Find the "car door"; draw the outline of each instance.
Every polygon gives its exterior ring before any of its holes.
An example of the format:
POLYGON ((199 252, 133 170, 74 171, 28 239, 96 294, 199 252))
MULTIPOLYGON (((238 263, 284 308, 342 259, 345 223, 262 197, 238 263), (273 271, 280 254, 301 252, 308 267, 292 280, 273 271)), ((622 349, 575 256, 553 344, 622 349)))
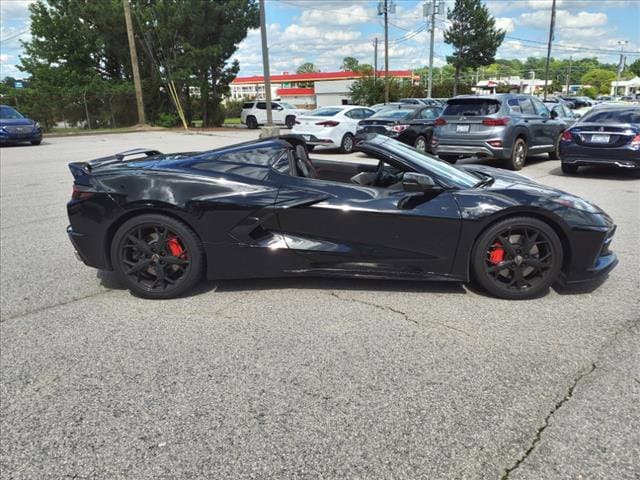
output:
POLYGON ((550 148, 551 150, 555 147, 556 140, 559 134, 563 129, 561 120, 551 118, 550 112, 546 105, 538 99, 532 96, 531 100, 541 125, 542 138, 539 147, 542 150, 550 148))
POLYGON ((284 124, 285 120, 285 111, 283 106, 276 102, 272 102, 271 105, 272 110, 273 122, 277 124, 284 124))
POLYGON ((432 135, 435 119, 439 116, 441 109, 433 107, 427 107, 419 110, 413 118, 410 123, 414 139, 419 135, 425 136, 425 137, 429 142, 432 135))
MULTIPOLYGON (((357 274, 365 276, 400 276, 404 278, 418 278, 426 276, 445 276, 451 271, 460 228, 460 217, 457 205, 450 192, 442 191, 408 208, 401 208, 400 201, 408 195, 400 188, 380 188, 295 176, 283 177, 276 203, 277 215, 283 236, 286 240, 288 247, 306 259, 309 271, 357 274)), ((398 165, 388 165, 394 169, 398 165)))
POLYGON ((361 108, 356 108, 348 110, 344 114, 344 120, 345 134, 347 131, 354 135, 357 130, 359 121, 365 118, 365 109, 361 108))
POLYGON ((266 124, 267 120, 266 109, 266 102, 261 101, 256 103, 256 107, 254 111, 258 123, 261 124, 266 124))
POLYGON ((530 97, 518 97, 518 102, 521 114, 522 114, 522 121, 529 133, 528 146, 529 150, 534 150, 546 143, 544 127, 542 117, 538 115, 533 104, 530 97))

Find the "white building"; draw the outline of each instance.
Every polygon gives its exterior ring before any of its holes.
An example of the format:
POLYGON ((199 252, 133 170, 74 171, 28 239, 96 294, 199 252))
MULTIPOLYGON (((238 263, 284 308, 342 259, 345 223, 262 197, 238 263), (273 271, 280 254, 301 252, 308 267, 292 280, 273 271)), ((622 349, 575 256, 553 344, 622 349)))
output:
MULTIPOLYGON (((512 76, 508 77, 498 77, 480 81, 471 89, 478 95, 496 94, 498 89, 502 90, 506 88, 515 93, 529 94, 533 95, 543 91, 545 82, 544 79, 524 79, 518 76, 512 76)), ((549 81, 547 85, 551 86, 551 81, 549 81)))
POLYGON ((640 77, 637 76, 630 80, 613 81, 611 84, 611 96, 627 96, 634 95, 640 92, 640 77))

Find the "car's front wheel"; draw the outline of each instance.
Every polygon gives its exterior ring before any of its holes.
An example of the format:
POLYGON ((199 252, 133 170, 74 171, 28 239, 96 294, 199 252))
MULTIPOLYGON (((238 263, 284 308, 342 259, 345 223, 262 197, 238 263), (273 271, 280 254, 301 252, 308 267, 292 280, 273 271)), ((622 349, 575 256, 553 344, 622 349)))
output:
POLYGON ((132 293, 143 298, 158 299, 172 298, 181 295, 194 287, 201 279, 204 267, 204 255, 202 246, 196 234, 184 223, 167 216, 156 214, 143 214, 127 221, 116 231, 111 246, 111 261, 117 277, 132 293))
POLYGON ((527 299, 534 298, 543 293, 555 282, 561 270, 563 259, 562 245, 558 236, 549 225, 537 219, 529 217, 516 217, 503 220, 490 227, 480 235, 474 247, 471 261, 474 278, 486 291, 495 296, 507 299, 527 299))
POLYGON ((350 133, 346 133, 343 137, 341 143, 340 149, 342 153, 350 153, 353 151, 354 145, 354 136, 350 133))
POLYGON ((285 120, 285 124, 286 128, 291 129, 294 127, 295 123, 295 117, 293 116, 287 116, 285 120))
POLYGON ((33 140, 29 143, 32 143, 30 144, 36 146, 41 144, 42 140, 41 139, 39 140, 33 140))
POLYGON ((414 144, 414 148, 422 152, 426 152, 427 146, 427 140, 425 136, 420 135, 415 139, 414 144))

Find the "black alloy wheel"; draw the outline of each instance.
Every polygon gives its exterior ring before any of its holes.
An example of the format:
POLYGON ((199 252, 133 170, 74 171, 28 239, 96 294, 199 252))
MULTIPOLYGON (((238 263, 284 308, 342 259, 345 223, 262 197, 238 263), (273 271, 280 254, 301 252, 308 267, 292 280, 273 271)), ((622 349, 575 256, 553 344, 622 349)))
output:
POLYGON ((195 286, 202 276, 203 256, 202 248, 196 235, 190 228, 173 218, 152 214, 137 216, 123 224, 114 237, 111 249, 111 256, 114 269, 120 281, 136 295, 146 298, 162 299, 176 297, 195 286))
POLYGON ((472 264, 475 278, 488 292, 500 298, 513 299, 524 299, 533 298, 548 290, 559 275, 563 259, 562 245, 555 231, 547 224, 537 219, 526 217, 518 217, 500 222, 491 227, 480 236, 474 249, 472 264))
POLYGON ((258 124, 257 119, 253 116, 249 116, 246 118, 246 122, 247 128, 251 129, 255 129, 258 128, 258 124))
POLYGON ((286 128, 291 129, 294 127, 295 123, 295 117, 293 116, 287 116, 285 120, 285 124, 286 128))

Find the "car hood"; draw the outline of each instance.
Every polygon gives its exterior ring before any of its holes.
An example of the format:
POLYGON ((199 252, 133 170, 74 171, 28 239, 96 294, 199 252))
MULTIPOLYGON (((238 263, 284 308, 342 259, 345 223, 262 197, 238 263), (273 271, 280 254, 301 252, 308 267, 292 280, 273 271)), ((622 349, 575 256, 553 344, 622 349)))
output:
POLYGON ((28 118, 21 118, 19 119, 0 119, 0 126, 13 126, 30 125, 34 125, 35 123, 34 121, 28 118))

